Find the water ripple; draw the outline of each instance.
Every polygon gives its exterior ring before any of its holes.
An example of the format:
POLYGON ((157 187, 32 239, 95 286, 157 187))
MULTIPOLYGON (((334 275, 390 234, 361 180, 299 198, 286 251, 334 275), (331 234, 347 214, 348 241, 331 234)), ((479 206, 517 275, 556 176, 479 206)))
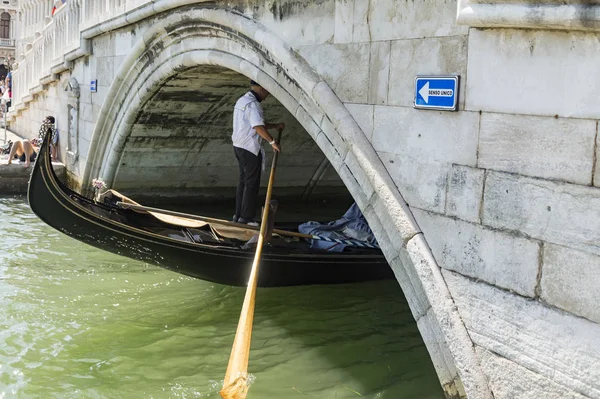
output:
MULTIPOLYGON (((3 310, 0 314, 0 398, 218 398, 244 296, 244 289, 211 284, 93 249, 47 227, 30 212, 24 199, 0 197, 0 306, 3 310)), ((258 291, 249 369, 255 380, 247 398, 329 398, 440 399, 442 395, 436 376, 410 311, 398 286, 390 281, 351 285, 263 289, 258 291)))

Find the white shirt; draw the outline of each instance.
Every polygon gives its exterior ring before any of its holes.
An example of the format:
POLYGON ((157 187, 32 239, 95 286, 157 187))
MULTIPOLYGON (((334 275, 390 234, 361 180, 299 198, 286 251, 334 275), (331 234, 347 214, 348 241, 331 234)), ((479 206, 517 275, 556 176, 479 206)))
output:
POLYGON ((252 92, 248 92, 237 101, 234 108, 233 121, 233 131, 232 138, 233 146, 244 149, 256 155, 262 150, 262 138, 253 127, 258 126, 265 126, 262 107, 260 103, 256 98, 252 92))

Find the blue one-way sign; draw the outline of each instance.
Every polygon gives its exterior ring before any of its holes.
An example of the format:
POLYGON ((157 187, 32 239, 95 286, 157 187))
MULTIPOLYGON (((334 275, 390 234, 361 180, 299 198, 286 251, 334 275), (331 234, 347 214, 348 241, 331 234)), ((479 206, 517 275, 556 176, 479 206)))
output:
POLYGON ((457 74, 452 76, 417 76, 415 80, 415 94, 414 107, 422 109, 433 109, 454 111, 457 109, 458 99, 459 77, 457 74))

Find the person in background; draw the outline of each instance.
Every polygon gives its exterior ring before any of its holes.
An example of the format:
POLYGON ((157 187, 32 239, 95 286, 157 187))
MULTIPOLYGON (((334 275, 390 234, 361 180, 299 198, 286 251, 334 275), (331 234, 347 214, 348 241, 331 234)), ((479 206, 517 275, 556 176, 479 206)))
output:
POLYGON ((12 145, 7 163, 7 166, 11 164, 13 159, 16 158, 21 162, 25 163, 24 167, 26 168, 30 166, 30 163, 34 161, 37 157, 37 153, 34 148, 32 144, 29 140, 16 140, 12 145))
POLYGON ((4 86, 5 88, 5 92, 9 93, 8 94, 7 96, 4 92, 3 97, 6 101, 6 111, 7 113, 11 105, 12 95, 12 72, 9 71, 6 77, 4 86))
POLYGON ((233 131, 232 138, 234 153, 239 165, 239 180, 236 192, 236 207, 233 221, 254 226, 259 225, 254 220, 260 183, 261 172, 264 156, 264 150, 262 146, 262 139, 266 140, 275 151, 281 151, 280 146, 268 132, 268 128, 282 130, 286 127, 284 123, 265 123, 261 103, 269 96, 269 92, 255 81, 250 81, 251 90, 238 99, 234 107, 233 122, 233 131))
POLYGON ((34 146, 38 146, 45 137, 46 134, 51 134, 51 155, 52 159, 56 159, 58 142, 58 133, 54 127, 55 119, 53 116, 47 116, 41 126, 37 138, 31 141, 27 140, 18 140, 13 143, 9 155, 7 165, 11 164, 13 159, 18 158, 20 162, 24 162, 24 167, 26 168, 30 166, 31 162, 34 162, 37 157, 37 153, 34 146))

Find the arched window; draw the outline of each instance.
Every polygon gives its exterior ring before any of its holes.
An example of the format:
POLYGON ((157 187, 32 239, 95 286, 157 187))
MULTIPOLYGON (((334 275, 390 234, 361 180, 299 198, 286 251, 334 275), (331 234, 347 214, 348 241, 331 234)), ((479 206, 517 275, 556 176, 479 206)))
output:
POLYGON ((0 16, 0 38, 6 39, 10 39, 10 23, 11 17, 9 13, 3 12, 0 16))

